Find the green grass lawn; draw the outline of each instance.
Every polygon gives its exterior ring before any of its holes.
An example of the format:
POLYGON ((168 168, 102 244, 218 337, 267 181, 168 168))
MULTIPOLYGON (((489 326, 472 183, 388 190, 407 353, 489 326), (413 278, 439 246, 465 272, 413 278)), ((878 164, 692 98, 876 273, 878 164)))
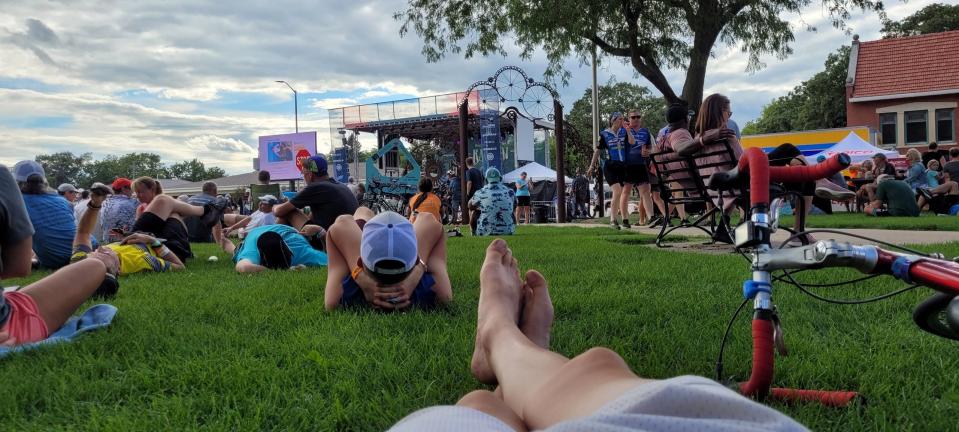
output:
MULTIPOLYGON (((469 373, 478 289, 478 271, 489 239, 465 237, 449 241, 449 256, 455 300, 448 310, 386 314, 369 311, 323 312, 324 269, 243 276, 235 274, 225 255, 216 264, 205 260, 215 250, 208 245, 194 246, 200 258, 181 273, 136 275, 123 278, 120 294, 110 302, 120 309, 112 327, 70 343, 0 359, 0 424, 4 430, 195 430, 292 430, 382 430, 418 408, 450 403, 479 386, 469 373)), ((726 321, 741 301, 741 282, 750 273, 742 257, 681 253, 642 246, 652 237, 607 229, 524 227, 508 240, 523 268, 538 268, 548 277, 555 305, 554 350, 572 356, 594 346, 607 346, 621 353, 638 374, 659 379, 688 373, 713 377, 715 357, 726 321)), ((775 292, 791 356, 778 359, 775 385, 806 388, 858 390, 869 402, 842 410, 811 405, 775 406, 815 430, 955 430, 959 400, 959 360, 956 343, 925 334, 911 323, 911 308, 931 292, 919 289, 880 303, 857 306, 837 306, 821 303, 783 285, 775 292)), ((726 354, 726 373, 741 379, 748 376, 751 345, 747 312, 736 323, 726 354)), ((902 286, 899 281, 882 279, 843 289, 824 289, 824 294, 848 298, 874 295, 902 286)), ((845 269, 804 274, 803 280, 832 281, 854 275, 845 269)), ((959 243, 932 247, 951 256, 959 255, 959 243)))

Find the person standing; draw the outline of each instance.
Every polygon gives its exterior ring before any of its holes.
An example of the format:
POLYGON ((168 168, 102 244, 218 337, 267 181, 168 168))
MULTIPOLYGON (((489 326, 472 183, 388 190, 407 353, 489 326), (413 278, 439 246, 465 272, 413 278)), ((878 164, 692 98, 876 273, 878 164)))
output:
POLYGON ((457 223, 461 221, 461 216, 460 212, 462 195, 461 184, 461 179, 457 174, 455 169, 450 169, 448 172, 448 186, 451 199, 450 198, 451 223, 457 223))
POLYGON ((578 169, 575 177, 573 181, 573 193, 575 201, 577 217, 586 218, 589 216, 588 208, 589 196, 589 181, 584 175, 582 169, 578 169))
POLYGON ((517 224, 524 223, 520 221, 524 219, 526 224, 530 224, 530 183, 527 178, 527 174, 525 171, 520 173, 520 178, 515 182, 516 192, 515 192, 517 203, 515 211, 515 220, 517 224))
POLYGON ((649 155, 652 144, 652 139, 649 130, 643 126, 642 115, 638 109, 634 109, 629 112, 629 124, 628 128, 634 139, 634 143, 629 146, 629 153, 627 158, 625 191, 621 207, 628 212, 628 199, 633 186, 637 187, 640 197, 640 225, 646 225, 654 213, 649 176, 646 160, 649 155))
MULTIPOLYGON (((472 157, 468 157, 466 160, 467 169, 463 180, 466 181, 467 197, 466 195, 467 202, 471 201, 475 193, 484 186, 485 182, 484 176, 480 170, 474 166, 474 161, 472 157)), ((470 212, 468 218, 471 222, 477 219, 479 215, 470 212)))
POLYGON ((620 205, 626 179, 627 146, 635 144, 635 138, 623 126, 623 115, 619 112, 613 112, 609 118, 610 127, 600 132, 600 141, 594 152, 590 165, 589 172, 591 177, 598 162, 600 163, 607 181, 613 192, 610 211, 610 225, 615 229, 620 229, 620 219, 623 223, 623 227, 629 228, 628 215, 628 209, 622 209, 620 205), (601 158, 603 151, 606 151, 606 158, 601 158))

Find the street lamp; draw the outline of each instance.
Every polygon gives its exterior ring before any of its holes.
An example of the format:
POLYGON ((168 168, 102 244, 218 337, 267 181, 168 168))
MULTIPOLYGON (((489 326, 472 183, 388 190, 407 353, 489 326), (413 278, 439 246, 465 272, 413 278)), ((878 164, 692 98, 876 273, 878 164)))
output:
POLYGON ((277 80, 276 83, 282 83, 286 85, 293 92, 294 96, 295 121, 295 132, 298 133, 298 111, 297 92, 288 82, 281 80, 277 80))

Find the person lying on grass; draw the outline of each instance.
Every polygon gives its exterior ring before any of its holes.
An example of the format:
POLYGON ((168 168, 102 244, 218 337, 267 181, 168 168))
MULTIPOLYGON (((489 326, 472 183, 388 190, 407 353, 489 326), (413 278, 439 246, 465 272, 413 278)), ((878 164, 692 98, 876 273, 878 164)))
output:
POLYGON ((117 261, 116 272, 108 272, 108 278, 145 271, 162 272, 170 270, 179 270, 184 268, 183 262, 167 247, 158 239, 149 234, 143 233, 134 233, 126 236, 119 242, 110 243, 94 249, 90 239, 90 235, 96 227, 103 203, 111 192, 111 188, 99 183, 94 183, 90 188, 91 195, 86 210, 79 221, 76 235, 74 239, 71 262, 77 262, 85 259, 95 253, 104 255, 109 259, 117 261))
MULTIPOLYGON (((114 265, 108 257, 97 254, 90 259, 67 265, 48 276, 16 291, 4 292, 0 297, 0 346, 12 346, 45 340, 52 330, 60 328, 80 305, 90 297, 104 281, 108 268, 114 265)), ((5 166, 0 165, 0 280, 28 276, 31 271, 31 253, 33 229, 22 197, 11 173, 5 166)))
POLYGON ((149 177, 140 177, 133 181, 133 188, 138 199, 142 204, 137 210, 137 218, 132 228, 134 232, 146 233, 154 237, 165 239, 167 247, 184 263, 192 255, 187 230, 183 222, 183 218, 191 216, 200 217, 203 224, 211 228, 221 222, 223 213, 227 203, 224 199, 219 198, 203 206, 195 206, 178 200, 164 194, 160 183, 149 177))
POLYGON ((327 254, 316 249, 310 243, 320 245, 319 239, 326 233, 320 226, 308 224, 298 231, 287 225, 273 224, 255 227, 248 231, 244 240, 238 248, 225 235, 215 234, 220 245, 226 253, 231 255, 235 263, 235 270, 239 273, 254 273, 270 269, 284 269, 299 268, 307 266, 322 266, 327 265, 327 254))
POLYGON ((223 235, 227 236, 239 234, 242 229, 250 230, 257 227, 274 224, 278 221, 273 213, 273 208, 279 201, 275 196, 267 194, 259 198, 258 210, 247 216, 236 214, 224 214, 224 222, 227 226, 222 229, 223 235))
POLYGON ((438 304, 448 304, 452 299, 451 285, 446 265, 446 236, 440 222, 430 213, 420 213, 414 224, 395 212, 383 212, 374 217, 372 211, 365 207, 359 207, 353 216, 344 215, 337 218, 330 228, 326 238, 329 266, 325 294, 325 306, 328 311, 341 306, 357 306, 366 305, 385 310, 396 310, 414 306, 427 308, 438 304))
POLYGON ((527 272, 521 281, 517 262, 504 240, 496 239, 489 246, 479 275, 480 289, 475 347, 471 363, 472 374, 482 383, 499 385, 495 392, 476 390, 462 397, 455 406, 430 407, 407 416, 393 427, 392 431, 456 430, 461 431, 515 431, 538 430, 567 431, 711 430, 732 431, 806 431, 802 425, 773 409, 746 398, 718 383, 702 377, 680 376, 663 381, 638 377, 616 352, 603 348, 592 348, 571 359, 550 350, 549 343, 554 314, 545 278, 534 269, 527 272))

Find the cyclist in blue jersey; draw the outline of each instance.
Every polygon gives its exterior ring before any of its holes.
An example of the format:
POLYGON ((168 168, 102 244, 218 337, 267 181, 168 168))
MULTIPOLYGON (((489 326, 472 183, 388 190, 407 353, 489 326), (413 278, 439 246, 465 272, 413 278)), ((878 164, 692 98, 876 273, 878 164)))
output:
POLYGON ((634 138, 635 143, 629 146, 626 170, 626 183, 621 208, 628 209, 628 201, 633 187, 637 187, 640 198, 640 224, 645 225, 648 221, 643 218, 651 218, 654 213, 649 174, 646 162, 652 145, 652 138, 649 130, 643 126, 642 115, 638 109, 634 109, 628 112, 628 128, 634 138))
POLYGON ((610 117, 610 127, 600 132, 600 140, 592 158, 589 169, 590 177, 594 173, 596 164, 601 158, 602 151, 606 150, 606 158, 602 158, 602 169, 607 182, 613 191, 610 212, 610 225, 616 229, 620 229, 619 215, 621 215, 624 228, 629 228, 628 215, 628 208, 621 208, 622 196, 626 180, 626 170, 628 154, 628 146, 635 144, 635 138, 623 125, 623 115, 619 112, 613 112, 610 117))

